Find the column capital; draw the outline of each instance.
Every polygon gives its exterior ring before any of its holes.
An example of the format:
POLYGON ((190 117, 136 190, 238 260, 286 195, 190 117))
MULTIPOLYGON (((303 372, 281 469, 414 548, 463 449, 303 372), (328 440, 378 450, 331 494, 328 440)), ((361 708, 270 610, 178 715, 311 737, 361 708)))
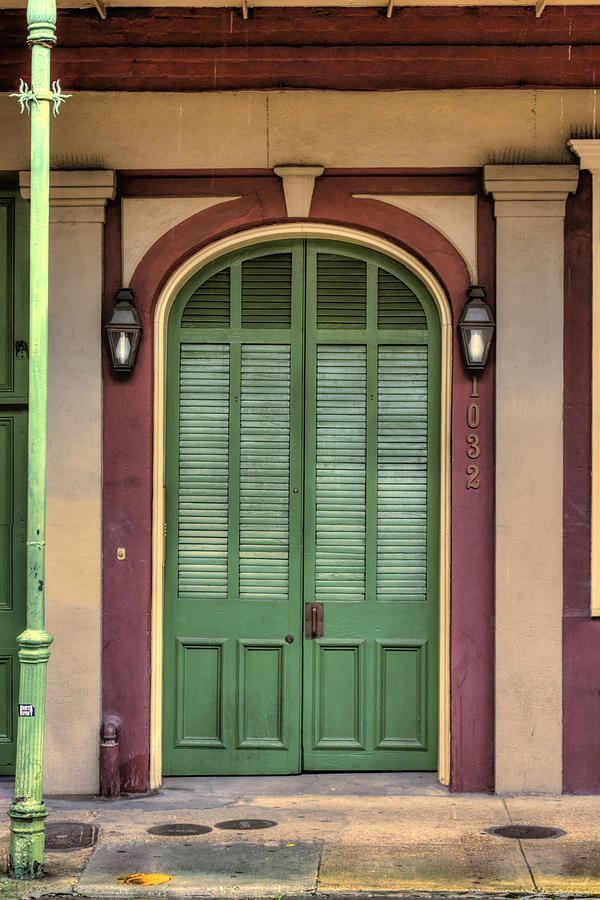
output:
POLYGON ((582 169, 586 169, 595 174, 600 174, 600 139, 572 139, 567 142, 567 146, 580 158, 580 165, 582 169))
POLYGON ((488 165, 484 167, 484 190, 495 198, 495 216, 526 217, 564 217, 566 197, 577 188, 579 170, 576 165, 560 165, 488 165))
MULTIPOLYGON (((50 172, 50 223, 105 223, 105 204, 116 196, 116 173, 112 170, 62 170, 50 172)), ((19 186, 23 199, 30 200, 30 171, 20 171, 19 176, 19 186)))

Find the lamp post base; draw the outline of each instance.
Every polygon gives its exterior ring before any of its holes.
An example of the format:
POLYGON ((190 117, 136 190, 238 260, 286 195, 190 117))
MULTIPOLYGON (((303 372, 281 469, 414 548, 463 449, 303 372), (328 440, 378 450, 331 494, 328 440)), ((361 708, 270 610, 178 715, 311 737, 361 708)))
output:
POLYGON ((44 822, 47 812, 42 796, 42 778, 46 672, 52 638, 44 629, 28 629, 17 638, 21 668, 14 800, 9 809, 10 823, 9 871, 12 878, 25 879, 37 878, 43 876, 44 847, 44 822))
POLYGON ((9 812, 11 819, 10 832, 9 863, 9 873, 12 878, 19 879, 33 879, 42 877, 44 873, 44 852, 45 836, 44 821, 48 814, 44 803, 20 803, 17 797, 11 806, 9 812))

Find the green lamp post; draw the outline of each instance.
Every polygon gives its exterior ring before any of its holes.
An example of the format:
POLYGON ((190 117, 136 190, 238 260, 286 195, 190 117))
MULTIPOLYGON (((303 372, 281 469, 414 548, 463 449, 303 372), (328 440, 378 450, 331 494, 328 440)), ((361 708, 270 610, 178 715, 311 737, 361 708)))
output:
POLYGON ((54 114, 65 98, 57 81, 50 88, 50 49, 55 44, 56 6, 54 0, 30 0, 27 8, 28 42, 32 49, 32 90, 22 80, 19 93, 14 95, 31 116, 30 290, 29 434, 28 439, 27 574, 27 629, 17 638, 20 664, 19 710, 14 800, 9 809, 10 827, 9 872, 15 878, 35 878, 43 875, 44 855, 44 821, 47 814, 42 794, 42 780, 46 671, 52 637, 45 631, 45 544, 48 311, 49 205, 49 156, 50 102, 54 104, 54 114))

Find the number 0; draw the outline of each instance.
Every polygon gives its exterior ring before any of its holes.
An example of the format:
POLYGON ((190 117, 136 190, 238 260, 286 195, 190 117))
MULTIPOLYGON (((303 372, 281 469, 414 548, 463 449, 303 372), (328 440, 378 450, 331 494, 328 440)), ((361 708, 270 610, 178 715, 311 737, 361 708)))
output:
POLYGON ((479 405, 475 403, 471 403, 468 408, 467 413, 467 422, 470 428, 478 428, 480 421, 480 409, 479 405))

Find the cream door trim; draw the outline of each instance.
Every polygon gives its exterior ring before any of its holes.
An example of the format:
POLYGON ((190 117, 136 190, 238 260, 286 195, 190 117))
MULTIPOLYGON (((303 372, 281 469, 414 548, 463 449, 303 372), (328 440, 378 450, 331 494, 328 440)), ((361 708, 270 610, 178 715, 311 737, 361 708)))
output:
POLYGON ((438 309, 441 326, 441 384, 440 571, 440 660, 439 781, 447 786, 450 781, 450 426, 452 370, 452 318, 449 302, 440 283, 423 263, 391 241, 352 228, 311 223, 291 223, 256 228, 226 237, 204 248, 185 261, 169 278, 161 290, 154 314, 154 380, 153 503, 151 730, 150 766, 150 789, 159 788, 162 776, 163 583, 165 502, 164 497, 166 336, 169 311, 180 289, 199 270, 209 262, 229 252, 260 243, 293 238, 317 238, 342 241, 370 248, 401 262, 427 287, 438 309))

